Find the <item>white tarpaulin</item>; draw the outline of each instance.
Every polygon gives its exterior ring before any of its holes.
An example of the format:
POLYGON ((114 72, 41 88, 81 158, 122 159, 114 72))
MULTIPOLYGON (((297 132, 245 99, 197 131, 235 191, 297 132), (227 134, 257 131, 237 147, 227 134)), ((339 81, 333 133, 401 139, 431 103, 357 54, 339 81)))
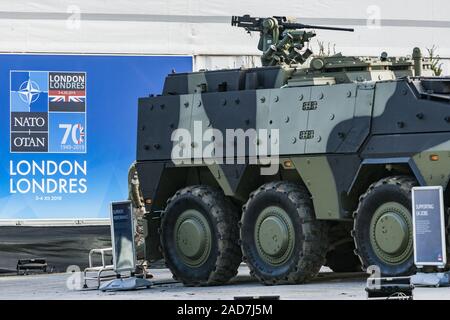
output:
MULTIPOLYGON (((377 55, 385 50, 391 55, 406 55, 411 53, 414 46, 420 46, 424 51, 434 45, 438 46, 438 53, 443 57, 450 57, 450 21, 448 17, 450 2, 443 0, 430 0, 426 2, 414 0, 381 1, 353 0, 316 0, 290 1, 282 0, 273 2, 230 0, 226 1, 208 0, 136 0, 132 1, 116 0, 100 1, 78 0, 67 1, 55 0, 23 1, 0 0, 0 51, 7 52, 105 53, 162 54, 184 54, 206 56, 225 55, 223 59, 207 58, 198 58, 196 67, 232 66, 252 58, 242 57, 260 54, 256 51, 257 35, 250 36, 242 29, 230 26, 231 15, 250 14, 254 16, 284 15, 294 17, 303 23, 355 27, 355 33, 328 31, 318 32, 326 48, 330 47, 349 55, 377 55), (240 56, 235 61, 233 56, 240 56)), ((317 39, 312 44, 317 46, 317 39)))

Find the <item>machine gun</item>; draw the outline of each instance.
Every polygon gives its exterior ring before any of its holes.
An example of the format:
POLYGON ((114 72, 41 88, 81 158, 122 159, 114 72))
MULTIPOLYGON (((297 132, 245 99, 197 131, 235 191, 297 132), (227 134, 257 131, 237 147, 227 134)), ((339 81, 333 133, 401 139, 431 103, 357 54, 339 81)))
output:
POLYGON ((305 47, 305 43, 310 41, 316 34, 312 31, 301 31, 301 29, 317 29, 354 32, 354 29, 333 27, 317 26, 290 22, 285 16, 277 16, 266 18, 262 18, 252 17, 248 15, 242 16, 232 16, 231 25, 244 28, 249 33, 253 31, 260 31, 260 39, 258 45, 258 49, 263 52, 261 59, 263 66, 270 66, 284 64, 303 64, 313 52, 308 48, 303 52, 300 51, 305 47))

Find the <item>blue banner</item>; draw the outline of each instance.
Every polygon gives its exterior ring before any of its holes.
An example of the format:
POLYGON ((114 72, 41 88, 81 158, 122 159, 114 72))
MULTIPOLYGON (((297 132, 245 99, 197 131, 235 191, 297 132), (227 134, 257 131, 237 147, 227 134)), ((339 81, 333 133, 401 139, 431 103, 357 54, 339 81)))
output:
POLYGON ((165 76, 173 70, 184 72, 192 70, 192 56, 130 56, 1 54, 0 62, 0 219, 108 218, 110 201, 125 199, 128 195, 127 174, 129 166, 135 160, 136 146, 137 98, 161 92, 165 76))

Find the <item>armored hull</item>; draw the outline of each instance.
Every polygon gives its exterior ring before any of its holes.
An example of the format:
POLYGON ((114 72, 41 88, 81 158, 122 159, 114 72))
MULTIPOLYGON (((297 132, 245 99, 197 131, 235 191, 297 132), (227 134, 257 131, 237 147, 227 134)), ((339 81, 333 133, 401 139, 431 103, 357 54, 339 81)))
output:
POLYGON ((131 193, 136 207, 145 207, 146 257, 150 261, 164 258, 176 277, 187 284, 204 285, 224 283, 234 276, 242 260, 248 264, 252 274, 265 284, 299 283, 312 279, 324 263, 337 271, 352 271, 377 265, 385 276, 413 273, 411 199, 411 188, 416 185, 441 185, 445 191, 446 207, 449 199, 450 138, 450 80, 431 76, 430 64, 424 59, 365 58, 337 56, 313 57, 307 65, 282 65, 248 69, 223 70, 167 75, 162 95, 139 98, 136 171, 135 187, 131 193), (261 154, 262 145, 277 152, 261 154), (242 142, 245 148, 236 148, 242 142))

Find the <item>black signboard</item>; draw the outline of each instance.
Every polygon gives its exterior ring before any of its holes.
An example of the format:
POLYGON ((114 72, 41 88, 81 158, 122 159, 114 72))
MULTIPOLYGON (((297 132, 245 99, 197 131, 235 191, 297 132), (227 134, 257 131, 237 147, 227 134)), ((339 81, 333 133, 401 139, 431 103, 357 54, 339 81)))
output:
POLYGON ((444 222, 443 190, 441 186, 431 187, 415 187, 412 189, 414 242, 414 257, 416 266, 434 266, 443 267, 446 263, 446 252, 444 222))
POLYGON ((135 255, 134 234, 133 211, 131 201, 124 201, 122 202, 115 202, 111 203, 111 231, 113 251, 114 266, 115 272, 131 271, 135 271, 135 255))

